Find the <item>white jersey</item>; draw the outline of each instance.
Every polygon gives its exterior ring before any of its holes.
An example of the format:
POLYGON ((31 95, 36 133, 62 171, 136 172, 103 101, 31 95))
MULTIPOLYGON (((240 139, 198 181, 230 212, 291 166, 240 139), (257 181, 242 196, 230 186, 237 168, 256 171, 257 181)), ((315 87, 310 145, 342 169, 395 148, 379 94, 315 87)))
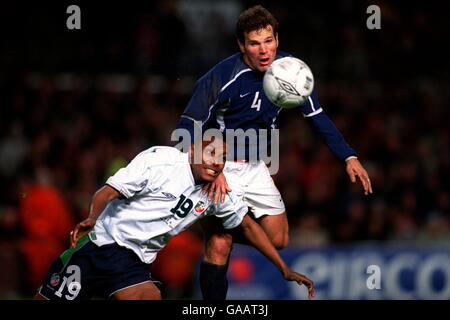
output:
POLYGON ((226 197, 226 201, 215 206, 213 201, 207 201, 207 196, 202 190, 202 185, 196 185, 192 173, 187 153, 182 153, 175 148, 158 146, 145 150, 135 157, 130 163, 108 179, 106 183, 121 193, 123 197, 111 201, 100 215, 93 231, 90 235, 92 241, 99 246, 115 242, 134 251, 144 263, 150 263, 155 260, 158 251, 163 248, 170 238, 186 229, 202 217, 209 215, 214 215, 222 219, 223 227, 230 230, 240 224, 247 211, 247 207, 240 198, 235 197, 231 193, 226 197))

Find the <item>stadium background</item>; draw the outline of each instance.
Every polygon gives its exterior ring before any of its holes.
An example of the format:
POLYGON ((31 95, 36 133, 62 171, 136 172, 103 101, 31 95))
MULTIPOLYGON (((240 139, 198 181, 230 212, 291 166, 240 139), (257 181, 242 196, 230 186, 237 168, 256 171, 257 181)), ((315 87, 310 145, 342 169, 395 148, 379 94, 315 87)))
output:
MULTIPOLYGON (((355 149, 372 177, 374 195, 364 197, 360 186, 349 183, 344 168, 312 133, 305 121, 292 110, 285 113, 281 120, 281 163, 279 173, 274 177, 285 201, 290 222, 290 247, 281 252, 291 266, 310 275, 316 282, 320 299, 450 299, 449 135, 447 102, 450 97, 448 48, 444 43, 449 38, 450 26, 440 1, 357 1, 311 1, 283 2, 259 1, 275 14, 280 23, 280 48, 306 61, 313 70, 322 106, 355 149), (381 7, 381 30, 368 30, 366 9, 371 3, 381 7), (381 267, 381 290, 368 290, 366 267, 373 264, 381 267)), ((0 22, 0 299, 22 299, 31 297, 51 259, 67 246, 68 234, 74 223, 86 216, 90 197, 109 175, 143 149, 153 145, 170 143, 169 137, 188 99, 196 79, 217 62, 237 50, 233 34, 235 19, 241 10, 257 2, 237 1, 178 0, 112 4, 108 2, 94 4, 84 1, 32 4, 21 1, 2 3, 0 22), (68 30, 66 9, 72 3, 81 7, 81 30, 68 30)), ((275 269, 254 250, 236 245, 230 269, 230 299, 304 299, 304 291, 285 283, 275 269)), ((195 299, 199 297, 195 277, 202 248, 200 240, 189 232, 170 243, 154 270, 166 283, 165 298, 195 299)))

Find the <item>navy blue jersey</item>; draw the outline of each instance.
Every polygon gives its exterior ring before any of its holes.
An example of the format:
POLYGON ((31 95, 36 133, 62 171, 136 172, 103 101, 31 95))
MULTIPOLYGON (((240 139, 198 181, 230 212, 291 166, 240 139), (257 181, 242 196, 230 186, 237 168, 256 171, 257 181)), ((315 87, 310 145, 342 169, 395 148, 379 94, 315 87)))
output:
MULTIPOLYGON (((236 53, 216 65, 197 81, 191 98, 176 128, 184 128, 190 131, 192 138, 194 134, 194 121, 200 121, 202 126, 202 132, 210 128, 217 128, 223 131, 227 129, 241 129, 245 131, 251 129, 272 129, 276 129, 278 115, 283 109, 270 102, 263 91, 263 73, 253 70, 243 61, 241 53, 236 53)), ((343 160, 357 153, 346 142, 341 134, 323 111, 318 100, 317 92, 315 90, 304 104, 297 108, 311 123, 316 132, 321 136, 337 158, 343 160)), ((278 51, 276 59, 289 56, 286 52, 278 51)))

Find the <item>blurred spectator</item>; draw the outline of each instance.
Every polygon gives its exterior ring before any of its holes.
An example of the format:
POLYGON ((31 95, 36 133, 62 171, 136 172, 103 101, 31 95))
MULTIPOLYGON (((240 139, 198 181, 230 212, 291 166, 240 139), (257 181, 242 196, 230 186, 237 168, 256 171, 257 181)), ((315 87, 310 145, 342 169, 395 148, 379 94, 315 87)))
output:
POLYGON ((10 124, 9 129, 5 134, 0 141, 0 176, 4 178, 11 178, 17 175, 17 170, 22 163, 26 154, 28 147, 28 142, 24 134, 23 123, 16 121, 10 124))
POLYGON ((420 231, 419 236, 419 241, 424 243, 431 244, 445 245, 450 246, 450 217, 441 214, 436 212, 429 215, 424 228, 420 231))
MULTIPOLYGON (((32 288, 37 289, 46 274, 49 267, 54 258, 67 248, 69 237, 69 233, 75 224, 70 210, 62 194, 49 183, 50 176, 47 168, 38 167, 34 175, 31 171, 28 176, 23 176, 19 206, 19 221, 23 234, 19 242, 20 253, 22 254, 24 263, 24 272, 21 279, 25 281, 26 288, 32 290, 32 288)), ((27 292, 31 294, 34 292, 27 292)))
POLYGON ((329 234, 327 230, 321 225, 320 217, 318 214, 310 213, 312 214, 307 214, 291 222, 290 233, 289 237, 290 241, 289 246, 313 247, 317 247, 324 246, 330 243, 329 234))

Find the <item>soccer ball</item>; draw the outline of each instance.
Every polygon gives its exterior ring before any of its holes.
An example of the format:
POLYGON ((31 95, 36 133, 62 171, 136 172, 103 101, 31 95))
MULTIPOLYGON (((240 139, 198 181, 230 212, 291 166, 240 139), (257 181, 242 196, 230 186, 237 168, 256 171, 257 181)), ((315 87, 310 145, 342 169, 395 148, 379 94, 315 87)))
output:
POLYGON ((263 86, 265 94, 272 103, 283 108, 292 108, 301 105, 306 101, 313 91, 314 83, 313 75, 309 67, 300 59, 292 57, 284 57, 274 61, 265 73, 263 80, 263 86))

